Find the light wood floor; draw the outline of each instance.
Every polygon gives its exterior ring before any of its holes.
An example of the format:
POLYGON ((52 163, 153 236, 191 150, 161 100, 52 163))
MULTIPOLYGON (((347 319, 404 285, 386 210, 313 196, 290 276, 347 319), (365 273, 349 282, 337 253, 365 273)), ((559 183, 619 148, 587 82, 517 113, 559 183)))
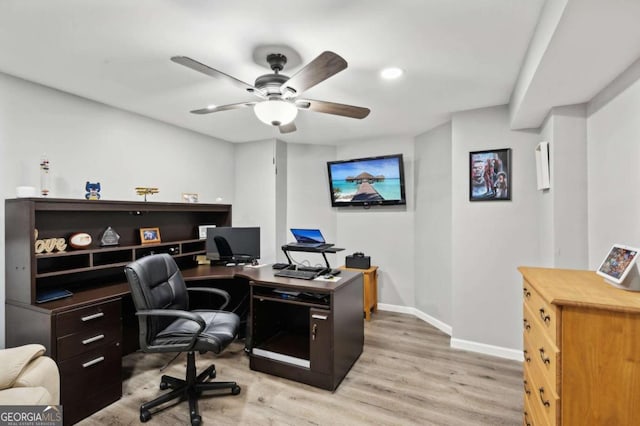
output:
MULTIPOLYGON (((334 393, 266 374, 250 371, 242 345, 234 344, 217 358, 210 354, 197 355, 199 371, 214 361, 219 380, 235 380, 242 388, 240 395, 204 398, 198 402, 204 425, 493 425, 522 425, 522 363, 449 348, 449 336, 410 315, 378 312, 365 325, 365 344, 363 354, 334 393)), ((158 396, 159 368, 173 356, 136 353, 123 358, 123 366, 127 379, 123 384, 123 398, 81 422, 80 425, 139 425, 139 404, 158 396)), ((182 402, 153 416, 148 425, 172 425, 189 424, 188 403, 182 402)), ((165 370, 165 374, 183 377, 187 357, 182 355, 165 370)))

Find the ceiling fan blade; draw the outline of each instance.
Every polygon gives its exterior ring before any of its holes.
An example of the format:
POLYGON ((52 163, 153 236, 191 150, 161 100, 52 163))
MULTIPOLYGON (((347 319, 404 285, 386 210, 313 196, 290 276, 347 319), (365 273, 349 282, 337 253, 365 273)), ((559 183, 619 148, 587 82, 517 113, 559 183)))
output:
POLYGON ((257 95, 261 97, 266 97, 260 90, 249 84, 227 74, 212 68, 188 57, 184 56, 175 56, 170 58, 174 62, 209 76, 216 78, 224 78, 236 85, 249 92, 257 95))
POLYGON ((368 116, 370 112, 370 109, 362 107, 355 106, 323 101, 304 99, 295 101, 296 106, 301 109, 307 109, 318 112, 342 116, 351 118, 362 119, 368 116))
POLYGON ((297 130, 297 128, 294 122, 291 122, 291 123, 284 125, 279 126, 280 133, 282 134, 291 133, 297 130))
POLYGON ((229 104, 227 105, 219 106, 212 108, 204 108, 190 111, 191 113, 196 114, 206 114, 223 111, 255 106, 256 102, 245 102, 243 103, 229 104))
POLYGON ((329 51, 325 51, 308 64, 301 69, 281 86, 281 93, 285 94, 290 88, 295 93, 299 94, 343 70, 347 68, 347 62, 340 56, 335 53, 329 51))

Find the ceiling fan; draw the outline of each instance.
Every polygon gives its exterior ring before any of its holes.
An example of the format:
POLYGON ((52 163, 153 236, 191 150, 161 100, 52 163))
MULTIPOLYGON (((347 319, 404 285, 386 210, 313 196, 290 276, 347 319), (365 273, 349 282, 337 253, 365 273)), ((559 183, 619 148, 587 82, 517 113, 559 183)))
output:
POLYGON ((262 122, 279 128, 280 133, 289 133, 297 130, 294 121, 299 109, 359 119, 365 118, 369 114, 370 110, 366 108, 318 100, 302 99, 298 97, 305 91, 343 70, 347 68, 347 63, 341 56, 329 51, 325 51, 291 77, 279 73, 283 70, 287 60, 286 56, 278 53, 267 54, 267 61, 273 73, 259 76, 253 85, 244 82, 218 70, 212 68, 188 57, 182 56, 171 57, 172 61, 207 75, 218 78, 223 78, 260 98, 261 100, 238 103, 192 110, 193 114, 205 114, 242 108, 253 107, 256 115, 262 122))

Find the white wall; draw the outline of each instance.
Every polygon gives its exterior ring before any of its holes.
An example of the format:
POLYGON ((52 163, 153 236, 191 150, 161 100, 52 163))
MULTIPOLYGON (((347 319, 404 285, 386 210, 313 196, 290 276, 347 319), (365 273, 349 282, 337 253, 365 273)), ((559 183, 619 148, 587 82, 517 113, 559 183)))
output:
POLYGON ((637 191, 640 186, 640 176, 638 172, 640 156, 640 68, 638 62, 592 100, 588 109, 587 128, 588 150, 588 217, 589 269, 597 268, 613 243, 620 243, 640 248, 640 198, 637 191), (624 82, 624 88, 619 87, 619 82, 624 82), (610 91, 614 91, 613 98, 610 91))
POLYGON ((554 196, 555 192, 554 187, 555 174, 554 170, 556 163, 553 153, 555 142, 553 137, 554 121, 554 115, 549 115, 545 120, 540 130, 540 142, 544 141, 549 142, 550 189, 542 190, 537 191, 536 213, 538 217, 539 225, 539 229, 538 238, 540 266, 549 267, 554 267, 554 249, 555 245, 554 226, 554 196))
POLYGON ((553 234, 554 238, 553 257, 553 266, 558 268, 581 269, 586 269, 588 265, 588 248, 587 231, 588 227, 587 202, 587 150, 586 127, 586 105, 581 105, 557 107, 552 109, 553 121, 553 132, 550 145, 550 154, 553 159, 551 172, 553 176, 552 185, 550 191, 553 196, 553 234))
POLYGON ((516 268, 521 265, 538 265, 538 224, 536 214, 536 178, 534 150, 540 136, 535 132, 510 131, 507 106, 502 106, 457 113, 453 115, 452 126, 452 314, 453 338, 459 342, 473 342, 505 348, 521 349, 522 345, 522 304, 521 277, 516 268), (511 148, 512 201, 469 202, 469 151, 511 148))
POLYGON ((452 163, 451 152, 452 148, 451 123, 447 123, 416 137, 414 166, 415 200, 415 307, 424 313, 450 326, 452 320, 451 307, 451 297, 452 293, 451 280, 452 267, 451 248, 452 187, 451 182, 452 175, 451 168, 452 163))
MULTIPOLYGON (((397 136, 372 140, 354 141, 337 147, 337 160, 401 153, 404 158, 407 206, 379 206, 368 209, 349 207, 337 208, 337 232, 340 246, 346 249, 344 253, 350 254, 356 251, 361 251, 370 256, 372 264, 379 266, 378 274, 378 302, 409 307, 415 307, 414 275, 414 193, 413 189, 414 163, 414 138, 397 136)), ((339 260, 344 261, 342 256, 339 260)))
MULTIPOLYGON (((23 185, 39 186, 39 164, 42 153, 46 153, 51 163, 51 197, 84 199, 86 180, 100 181, 102 198, 108 200, 141 200, 134 192, 134 186, 157 186, 161 192, 149 197, 150 201, 180 202, 182 192, 194 192, 199 194, 201 202, 215 202, 216 197, 224 197, 224 202, 233 203, 233 181, 234 169, 232 144, 195 133, 6 75, 0 74, 0 143, 2 152, 0 172, 3 198, 15 198, 15 186, 23 185)), ((0 278, 0 346, 4 346, 4 303, 5 287, 3 266, 0 278)), ((4 266, 4 236, 0 244, 0 264, 4 266)), ((0 208, 0 223, 4 223, 4 202, 0 208)), ((4 225, 0 234, 4 235, 4 225)))
POLYGON ((277 208, 276 199, 276 169, 275 160, 277 143, 275 139, 235 144, 235 176, 231 178, 235 183, 235 193, 233 209, 233 225, 238 227, 245 226, 259 226, 261 230, 261 263, 274 263, 278 249, 276 245, 277 208))
MULTIPOLYGON (((338 248, 343 246, 342 236, 337 234, 336 208, 331 207, 331 202, 326 162, 336 160, 336 146, 299 144, 287 144, 287 203, 286 207, 287 223, 285 238, 286 242, 291 242, 293 238, 288 228, 320 228, 327 242, 334 243, 338 248)), ((290 255, 297 261, 307 261, 312 265, 325 265, 321 255, 297 252, 290 255)), ((334 255, 327 255, 331 267, 338 267, 344 263, 344 252, 334 255)))

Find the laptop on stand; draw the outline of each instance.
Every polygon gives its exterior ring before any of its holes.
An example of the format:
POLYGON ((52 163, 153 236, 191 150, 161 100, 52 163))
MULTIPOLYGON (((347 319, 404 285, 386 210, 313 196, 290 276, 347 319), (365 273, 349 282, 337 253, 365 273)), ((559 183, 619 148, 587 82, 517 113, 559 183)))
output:
POLYGON ((334 244, 327 243, 319 229, 308 229, 292 228, 290 230, 296 240, 296 243, 290 243, 287 245, 294 247, 308 248, 319 249, 324 249, 332 247, 334 244))

